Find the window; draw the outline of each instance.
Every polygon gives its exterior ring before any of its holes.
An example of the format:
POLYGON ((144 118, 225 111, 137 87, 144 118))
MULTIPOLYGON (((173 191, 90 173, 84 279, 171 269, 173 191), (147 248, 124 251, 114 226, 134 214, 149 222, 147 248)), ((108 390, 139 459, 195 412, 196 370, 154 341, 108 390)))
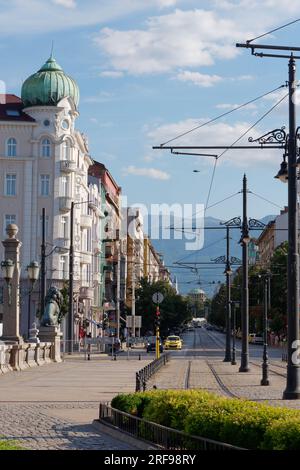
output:
POLYGON ((62 238, 67 239, 69 238, 68 227, 68 217, 64 216, 61 217, 62 231, 61 229, 62 238))
POLYGON ((5 238, 7 238, 6 229, 9 224, 16 224, 16 215, 14 214, 6 214, 5 217, 4 221, 4 225, 3 230, 5 238))
POLYGON ((16 174, 6 174, 6 189, 5 194, 8 196, 16 196, 16 174))
MULTIPOLYGON (((46 216, 45 219, 45 237, 48 237, 49 235, 49 216, 46 216)), ((40 216, 40 227, 39 234, 42 238, 42 233, 43 227, 42 229, 43 218, 44 217, 40 216)))
POLYGON ((6 111, 6 115, 12 117, 16 117, 20 116, 20 112, 17 110, 11 109, 7 109, 6 111))
POLYGON ((64 279, 68 279, 67 266, 67 260, 65 256, 61 256, 60 259, 60 274, 63 280, 64 279))
POLYGON ((49 139, 43 139, 42 144, 42 157, 48 158, 51 157, 51 143, 49 139))
POLYGON ((70 160, 70 142, 67 140, 65 140, 62 145, 63 145, 63 159, 66 160, 70 160))
POLYGON ((40 195, 43 196, 49 196, 50 192, 50 176, 48 175, 41 175, 41 180, 40 195))
POLYGON ((69 177, 65 176, 61 177, 61 195, 65 197, 68 197, 69 195, 69 181, 70 181, 69 177))
POLYGON ((17 153, 17 143, 15 138, 9 138, 7 142, 7 156, 10 157, 16 157, 17 153))

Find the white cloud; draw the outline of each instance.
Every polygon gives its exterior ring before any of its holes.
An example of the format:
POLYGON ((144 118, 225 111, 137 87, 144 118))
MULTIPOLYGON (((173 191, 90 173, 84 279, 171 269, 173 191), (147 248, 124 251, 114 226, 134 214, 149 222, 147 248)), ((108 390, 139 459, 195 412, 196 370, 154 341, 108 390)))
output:
POLYGON ((52 0, 54 4, 55 4, 68 8, 76 8, 76 4, 75 0, 52 0))
POLYGON ((107 78, 119 78, 123 76, 124 75, 123 72, 119 71, 108 70, 100 73, 99 76, 107 78))
POLYGON ((222 81, 222 77, 215 75, 202 74, 197 72, 185 71, 183 71, 179 73, 174 77, 180 81, 193 83, 195 85, 202 87, 210 87, 221 81, 222 81))
POLYGON ((163 171, 157 169, 151 168, 138 168, 132 165, 133 166, 127 166, 129 167, 123 169, 123 175, 126 176, 128 175, 143 176, 153 179, 164 180, 166 180, 170 179, 170 175, 167 173, 163 171))
POLYGON ((114 69, 134 74, 157 73, 169 72, 183 67, 188 68, 212 65, 217 58, 228 59, 235 57, 239 52, 234 46, 234 40, 244 33, 229 19, 219 18, 215 12, 196 9, 187 11, 177 10, 169 14, 149 18, 146 23, 146 30, 139 29, 124 31, 104 27, 94 41, 107 56, 110 64, 114 69))
POLYGON ((30 0, 0 0, 0 35, 18 35, 44 33, 72 28, 100 25, 122 18, 126 18, 138 14, 154 10, 161 11, 162 8, 174 6, 178 2, 184 2, 185 0, 151 0, 144 1, 138 0, 30 0), (61 6, 68 8, 68 15, 63 15, 61 6))

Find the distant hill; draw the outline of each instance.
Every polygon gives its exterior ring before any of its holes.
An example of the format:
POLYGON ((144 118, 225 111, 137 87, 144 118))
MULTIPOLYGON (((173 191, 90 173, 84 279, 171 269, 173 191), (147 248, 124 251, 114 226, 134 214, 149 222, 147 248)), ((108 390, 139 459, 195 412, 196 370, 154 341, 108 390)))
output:
MULTIPOLYGON (((172 278, 176 275, 180 293, 185 294, 195 287, 199 287, 205 291, 209 296, 213 295, 219 281, 224 282, 225 278, 223 273, 225 266, 221 264, 214 263, 212 260, 226 255, 226 231, 225 227, 220 225, 221 220, 207 216, 204 221, 204 239, 203 247, 197 250, 186 249, 186 243, 192 242, 183 235, 192 236, 193 230, 192 231, 193 223, 185 223, 185 233, 182 233, 182 224, 177 221, 172 220, 171 226, 175 227, 177 230, 170 230, 170 239, 162 239, 160 230, 160 239, 152 239, 152 243, 157 251, 163 254, 166 266, 168 266, 172 274, 172 278), (193 270, 185 268, 181 265, 177 265, 173 263, 187 263, 194 268, 193 270), (192 265, 192 263, 206 263, 207 261, 213 264, 208 265, 202 264, 192 265), (182 237, 180 240, 174 237, 182 237)), ((240 230, 232 228, 230 231, 230 255, 241 259, 242 255, 241 247, 238 243, 241 236, 240 230)), ((268 215, 259 220, 265 224, 276 217, 272 215, 268 215)), ((261 232, 256 230, 252 234, 256 239, 261 232)), ((148 228, 153 230, 153 226, 149 217, 148 228)), ((164 226, 162 220, 160 220, 160 229, 164 226)))

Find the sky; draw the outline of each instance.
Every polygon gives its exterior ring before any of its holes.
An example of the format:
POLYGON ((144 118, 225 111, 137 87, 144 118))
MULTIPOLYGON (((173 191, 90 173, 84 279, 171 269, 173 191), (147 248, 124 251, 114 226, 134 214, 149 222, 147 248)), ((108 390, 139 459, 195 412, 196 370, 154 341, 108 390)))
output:
MULTIPOLYGON (((79 117, 77 127, 87 135, 92 158, 105 163, 131 204, 206 204, 206 215, 226 220, 242 214, 242 174, 247 173, 249 188, 249 216, 256 218, 278 213, 287 202, 287 186, 274 179, 282 159, 282 150, 271 150, 228 151, 219 159, 212 178, 215 158, 172 155, 166 150, 153 150, 152 146, 160 145, 222 113, 286 84, 289 62, 285 59, 256 58, 246 49, 237 49, 234 43, 248 40, 298 18, 299 2, 295 0, 284 2, 277 0, 211 0, 0 0, 0 80, 5 81, 7 92, 19 95, 22 83, 27 77, 39 69, 49 57, 53 40, 55 58, 65 71, 77 81, 80 89, 79 117), (226 202, 215 204, 232 195, 226 202)), ((172 145, 230 145, 258 120, 287 93, 287 88, 281 88, 246 107, 178 139, 172 141, 172 145)), ((247 142, 248 136, 257 137, 272 129, 287 125, 288 102, 285 98, 277 107, 254 127, 240 143, 247 142)), ((300 22, 260 39, 260 43, 298 45, 300 22)))

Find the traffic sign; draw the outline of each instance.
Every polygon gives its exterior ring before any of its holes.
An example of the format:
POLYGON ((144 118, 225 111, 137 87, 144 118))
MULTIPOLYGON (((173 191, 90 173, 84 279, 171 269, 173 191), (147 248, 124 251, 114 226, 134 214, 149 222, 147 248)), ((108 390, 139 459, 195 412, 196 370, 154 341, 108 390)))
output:
POLYGON ((164 297, 162 293, 161 292, 157 292, 153 294, 152 299, 153 303, 158 304, 162 303, 164 299, 164 297))

